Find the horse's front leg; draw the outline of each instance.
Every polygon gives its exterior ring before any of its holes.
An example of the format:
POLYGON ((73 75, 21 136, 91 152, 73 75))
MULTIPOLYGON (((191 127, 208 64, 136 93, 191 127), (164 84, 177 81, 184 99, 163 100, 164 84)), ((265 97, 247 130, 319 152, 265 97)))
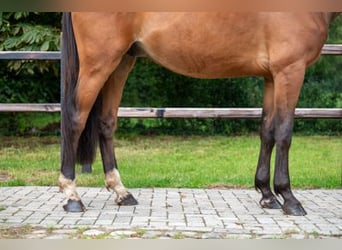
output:
POLYGON ((295 215, 299 216, 306 215, 306 212, 299 201, 296 199, 291 190, 290 180, 289 173, 289 151, 291 143, 292 132, 293 122, 293 114, 290 115, 282 118, 278 116, 276 120, 277 127, 275 132, 276 148, 275 170, 274 183, 274 190, 276 194, 280 194, 284 199, 284 203, 282 207, 285 214, 291 215, 295 215))
POLYGON ((306 212, 299 201, 296 199, 291 190, 289 171, 289 151, 291 143, 294 114, 298 99, 301 87, 303 83, 305 71, 305 64, 301 62, 297 62, 286 67, 279 72, 274 76, 275 88, 275 102, 274 109, 275 107, 274 120, 275 128, 274 137, 276 145, 275 173, 274 180, 274 190, 276 194, 280 194, 284 198, 284 203, 282 207, 285 214, 301 216, 306 215, 306 212))
POLYGON ((131 193, 129 193, 122 183, 115 155, 113 143, 113 136, 116 126, 118 108, 121 100, 123 88, 128 75, 132 68, 135 61, 135 58, 128 55, 125 55, 116 69, 109 78, 102 91, 102 108, 100 118, 100 126, 99 124, 100 135, 99 140, 104 172, 105 174, 105 182, 108 190, 112 190, 117 194, 117 198, 115 200, 118 205, 136 205, 138 203, 131 193))
POLYGON ((270 163, 272 151, 275 143, 274 134, 274 120, 273 109, 274 101, 273 103, 274 93, 274 85, 273 80, 269 79, 265 79, 264 96, 262 123, 260 133, 260 137, 261 143, 258 163, 257 166, 257 170, 255 176, 255 188, 262 192, 262 198, 259 203, 264 208, 277 209, 281 209, 281 205, 271 190, 270 185, 270 163))

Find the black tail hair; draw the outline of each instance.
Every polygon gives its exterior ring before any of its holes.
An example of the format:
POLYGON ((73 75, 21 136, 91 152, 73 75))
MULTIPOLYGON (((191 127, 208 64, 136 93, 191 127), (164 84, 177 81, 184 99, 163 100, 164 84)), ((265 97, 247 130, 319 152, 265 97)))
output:
POLYGON ((77 84, 79 71, 79 59, 77 49, 72 23, 71 13, 68 12, 63 14, 62 19, 62 46, 61 69, 62 84, 61 97, 61 111, 62 121, 61 125, 62 135, 62 147, 65 154, 62 154, 62 158, 69 156, 67 155, 73 153, 76 161, 81 164, 92 164, 95 158, 97 145, 99 136, 98 131, 98 111, 101 104, 101 99, 100 94, 89 115, 85 128, 80 137, 78 144, 77 152, 73 152, 73 130, 75 126, 76 105, 75 102, 75 88, 77 84))

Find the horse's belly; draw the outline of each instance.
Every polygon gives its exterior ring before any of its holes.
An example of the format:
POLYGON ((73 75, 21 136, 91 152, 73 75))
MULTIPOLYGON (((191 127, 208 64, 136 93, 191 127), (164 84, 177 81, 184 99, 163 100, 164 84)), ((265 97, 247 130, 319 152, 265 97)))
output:
POLYGON ((145 52, 150 57, 155 61, 165 67, 177 73, 189 76, 203 78, 218 78, 253 75, 264 75, 267 70, 268 58, 262 36, 262 32, 256 30, 252 31, 243 31, 241 26, 229 17, 216 16, 210 13, 208 14, 199 13, 191 14, 174 14, 154 14, 158 16, 149 17, 149 22, 145 24, 138 38, 139 45, 145 52))
POLYGON ((156 48, 150 48, 144 49, 146 54, 157 63, 174 72, 191 77, 202 78, 223 78, 230 77, 266 75, 268 72, 268 58, 267 54, 259 53, 255 55, 247 55, 231 53, 225 53, 225 51, 211 51, 209 46, 208 51, 194 50, 191 51, 180 48, 176 49, 171 47, 167 48, 162 47, 156 48))

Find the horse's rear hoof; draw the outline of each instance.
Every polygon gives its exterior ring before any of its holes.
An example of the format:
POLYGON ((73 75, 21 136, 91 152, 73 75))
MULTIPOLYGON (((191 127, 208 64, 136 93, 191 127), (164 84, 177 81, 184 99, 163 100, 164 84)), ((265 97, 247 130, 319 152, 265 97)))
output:
POLYGON ((69 199, 66 205, 63 206, 64 210, 67 212, 82 212, 86 211, 86 209, 81 200, 73 200, 69 199))
POLYGON ((289 205, 285 203, 282 208, 283 210, 286 215, 299 216, 305 216, 307 214, 305 210, 300 203, 292 204, 289 205))
POLYGON ((271 197, 270 199, 264 199, 264 198, 259 201, 261 202, 259 202, 262 208, 273 209, 282 209, 282 205, 281 204, 275 197, 271 197))
POLYGON ((135 199, 131 193, 128 193, 128 194, 124 196, 117 199, 116 198, 116 203, 120 206, 133 206, 138 204, 137 200, 135 199))

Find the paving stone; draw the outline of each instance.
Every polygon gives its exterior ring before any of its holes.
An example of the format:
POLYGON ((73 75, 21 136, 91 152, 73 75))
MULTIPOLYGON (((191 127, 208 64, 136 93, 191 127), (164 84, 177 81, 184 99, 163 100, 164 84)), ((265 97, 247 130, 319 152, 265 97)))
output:
POLYGON ((176 227, 185 227, 186 225, 186 223, 184 222, 179 222, 169 221, 168 224, 169 226, 176 227))
POLYGON ((228 234, 221 236, 225 239, 251 239, 255 236, 251 234, 246 234, 242 233, 240 234, 228 234))
POLYGON ((200 237, 203 239, 220 239, 222 238, 221 234, 213 232, 208 232, 210 233, 205 233, 200 237))
POLYGON ((66 226, 71 225, 76 225, 79 220, 78 218, 74 219, 76 218, 64 218, 58 223, 62 225, 68 225, 66 226))
POLYGON ((57 229, 53 230, 53 233, 56 234, 73 234, 77 233, 77 229, 75 229, 69 228, 71 229, 65 228, 61 228, 63 229, 57 229))
POLYGON ((162 237, 160 236, 164 234, 163 233, 159 231, 146 231, 148 232, 144 232, 141 237, 143 239, 156 239, 156 238, 160 239, 162 237))
POLYGON ((105 232, 100 230, 92 229, 88 230, 87 230, 83 232, 83 235, 88 236, 98 236, 104 234, 105 234, 105 232))
POLYGON ((67 234, 52 234, 54 235, 49 235, 43 238, 46 239, 68 239, 69 237, 69 235, 67 234))
POLYGON ((304 234, 293 234, 288 238, 295 239, 305 239, 308 237, 304 234))
POLYGON ((25 235, 25 239, 42 239, 46 237, 48 235, 45 233, 41 233, 43 234, 31 234, 25 235))
POLYGON ((201 235, 197 232, 192 232, 186 231, 181 233, 187 238, 199 238, 199 235, 201 235))
MULTIPOLYGON (((80 187, 78 191, 88 209, 85 213, 66 213, 62 207, 66 202, 64 195, 58 192, 58 187, 2 187, 0 191, 0 227, 24 226, 28 224, 45 228, 55 227, 77 230, 80 226, 105 232, 144 230, 152 231, 148 237, 165 237, 165 231, 183 232, 190 232, 181 237, 192 238, 296 238, 342 238, 342 220, 341 216, 342 198, 342 190, 295 190, 295 193, 308 212, 307 216, 299 217, 287 216, 280 210, 270 210, 259 207, 258 203, 260 198, 255 190, 249 189, 220 190, 165 188, 133 189, 129 191, 140 201, 138 206, 117 206, 114 202, 114 196, 103 188, 86 188, 80 187)), ((78 235, 74 232, 58 232, 54 231, 50 234, 42 233, 30 234, 26 237, 35 238, 62 238, 66 235, 78 235)), ((139 238, 140 235, 133 235, 128 238, 139 238)), ((120 237, 114 233, 110 238, 120 237)))
POLYGON ((115 231, 110 233, 110 236, 117 238, 125 238, 130 237, 138 234, 137 233, 136 231, 128 231, 124 230, 122 231, 115 231))
POLYGON ((77 225, 94 225, 96 220, 97 219, 81 219, 83 220, 78 220, 77 223, 77 225))

